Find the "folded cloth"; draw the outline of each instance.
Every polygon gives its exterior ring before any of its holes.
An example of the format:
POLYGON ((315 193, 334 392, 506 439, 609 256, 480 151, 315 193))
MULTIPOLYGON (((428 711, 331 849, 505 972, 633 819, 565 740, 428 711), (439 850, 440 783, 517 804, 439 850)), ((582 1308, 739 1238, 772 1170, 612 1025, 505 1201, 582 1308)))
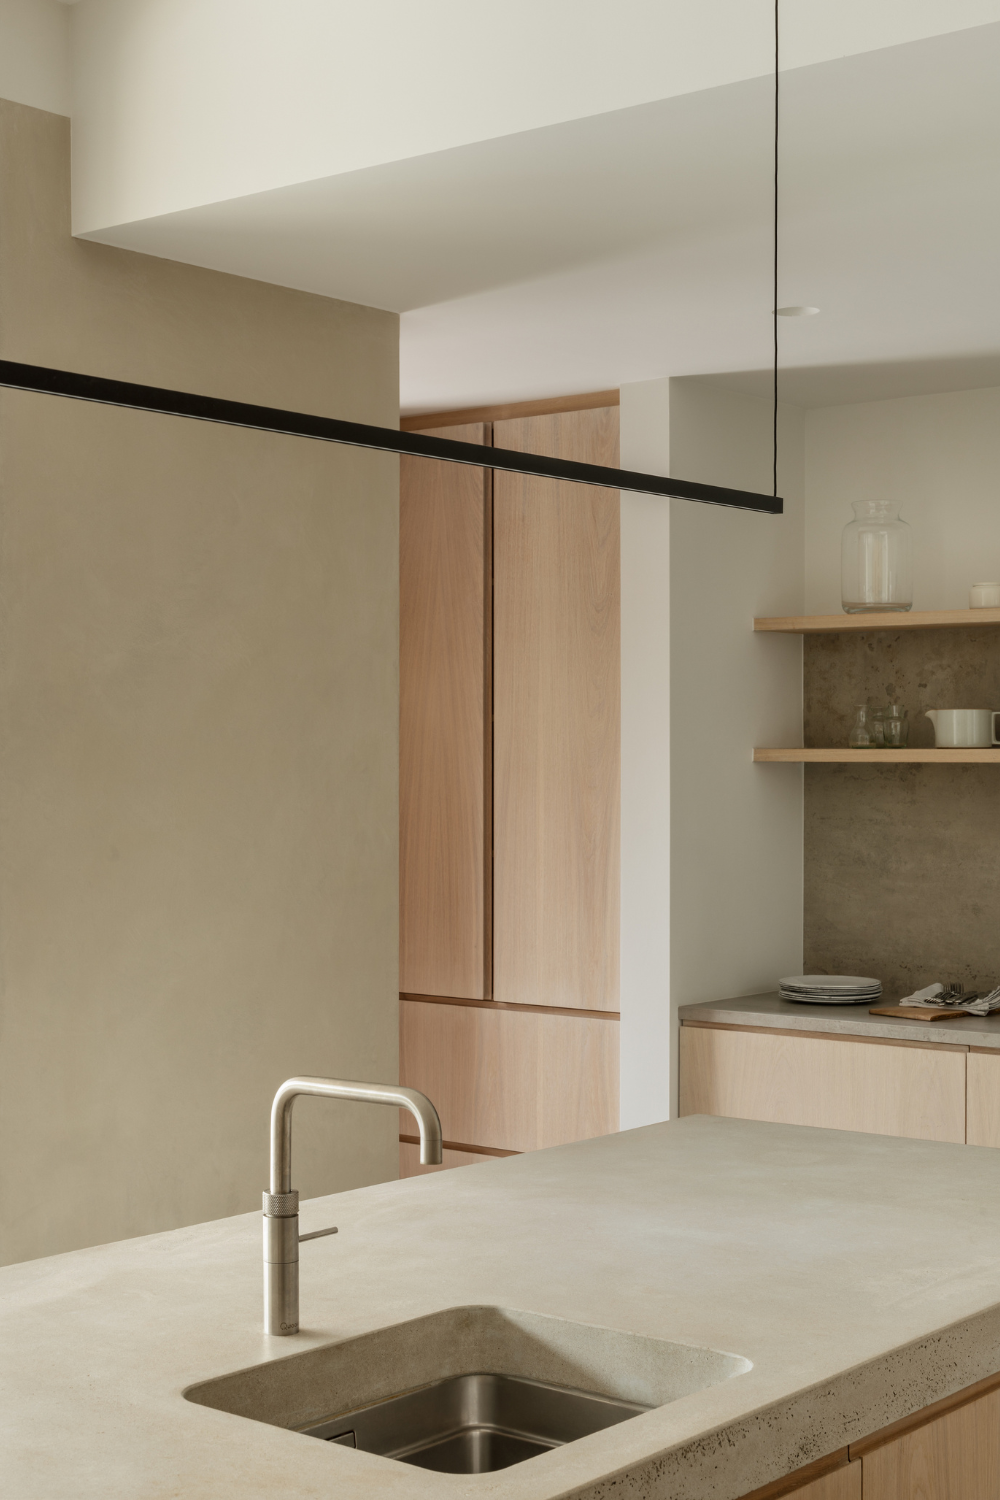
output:
POLYGON ((1000 986, 985 995, 965 995, 946 990, 941 983, 936 983, 915 992, 899 1001, 900 1005, 919 1007, 948 1008, 979 1016, 984 1016, 1000 1008, 1000 986))

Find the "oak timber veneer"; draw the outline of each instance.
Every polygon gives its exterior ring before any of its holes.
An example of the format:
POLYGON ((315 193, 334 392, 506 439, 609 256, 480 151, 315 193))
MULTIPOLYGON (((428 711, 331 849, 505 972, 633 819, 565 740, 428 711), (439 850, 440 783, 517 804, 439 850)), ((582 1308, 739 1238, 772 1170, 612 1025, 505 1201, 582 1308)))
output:
MULTIPOLYGON (((441 437, 441 427, 481 422, 494 423, 509 419, 597 408, 617 407, 620 403, 620 391, 615 389, 485 407, 465 408, 413 417, 408 416, 400 419, 400 428, 405 431, 434 432, 441 437)), ((576 454, 566 455, 576 459, 576 454)))
MULTIPOLYGON (((620 537, 618 493, 540 479, 497 473, 494 482, 494 830, 493 997, 511 1003, 617 1010, 619 987, 620 701, 620 537)), ((618 408, 612 407, 495 422, 495 445, 613 466, 618 464, 618 408)))
POLYGON ((425 1092, 439 1109, 445 1140, 525 1152, 609 1133, 618 1129, 618 1019, 576 1015, 571 1009, 558 1014, 513 1011, 485 1006, 462 1006, 403 999, 400 1003, 400 1081, 425 1092))
MULTIPOLYGON (((491 980, 490 721, 490 472, 455 464, 402 457, 400 469, 400 989, 481 999, 489 996, 491 980)), ((441 430, 438 434, 466 442, 487 443, 488 428, 480 424, 441 430)))
POLYGON ((683 1024, 680 1033, 680 1115, 709 1114, 962 1143, 966 1138, 966 1053, 964 1048, 802 1035, 795 1033, 683 1024))
MULTIPOLYGON (((862 1465, 860 1461, 847 1462, 846 1449, 842 1458, 825 1473, 814 1479, 796 1482, 796 1475, 790 1475, 743 1496, 741 1500, 862 1500, 862 1465)), ((809 1466, 804 1473, 824 1468, 826 1462, 822 1460, 809 1466)))
POLYGON ((860 1462, 850 1463, 811 1483, 787 1492, 790 1500, 862 1500, 862 1466, 860 1462))
POLYGON ((414 1143, 401 1140, 399 1144, 399 1174, 400 1178, 437 1172, 448 1169, 482 1163, 497 1160, 494 1155, 462 1151, 446 1148, 442 1149, 442 1163, 432 1165, 422 1165, 419 1160, 419 1146, 414 1143))
MULTIPOLYGON (((614 1131, 618 1127, 619 681, 619 499, 617 493, 529 478, 523 483, 452 466, 403 461, 401 469, 400 609, 400 1025, 401 1077, 430 1094, 441 1112, 446 1139, 470 1149, 446 1152, 445 1165, 466 1165, 490 1151, 520 1151, 614 1131)), ((542 403, 546 410, 477 411, 443 435, 579 460, 618 466, 617 392, 542 403)), ((400 1175, 415 1174, 417 1152, 401 1142, 400 1175)), ((442 418, 425 424, 442 434, 442 418)))
POLYGON ((1000 1391, 992 1391, 863 1454, 863 1500, 995 1500, 1000 1494, 1000 1391))
POLYGON ((967 1129, 966 1140, 968 1144, 995 1147, 1000 1147, 1000 1053, 981 1051, 971 1048, 967 1056, 967 1129))

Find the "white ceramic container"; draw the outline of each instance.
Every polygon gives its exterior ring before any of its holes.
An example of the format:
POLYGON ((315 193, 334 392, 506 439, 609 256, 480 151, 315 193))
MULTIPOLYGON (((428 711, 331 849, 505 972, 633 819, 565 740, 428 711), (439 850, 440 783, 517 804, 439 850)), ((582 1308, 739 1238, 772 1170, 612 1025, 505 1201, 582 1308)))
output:
POLYGON ((997 735, 997 721, 1000 717, 1000 712, 986 709, 951 709, 947 710, 927 710, 926 715, 931 720, 935 733, 935 743, 937 747, 987 747, 1000 745, 1000 739, 997 735))

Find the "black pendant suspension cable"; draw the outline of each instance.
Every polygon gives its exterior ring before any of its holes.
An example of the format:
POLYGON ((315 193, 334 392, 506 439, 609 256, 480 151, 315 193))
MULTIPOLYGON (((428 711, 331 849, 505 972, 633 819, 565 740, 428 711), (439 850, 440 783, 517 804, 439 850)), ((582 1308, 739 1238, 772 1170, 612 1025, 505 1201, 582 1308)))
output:
POLYGON ((774 496, 544 456, 494 448, 421 434, 160 388, 0 359, 0 386, 8 388, 306 438, 387 452, 594 486, 713 504, 768 514, 782 514, 783 502, 774 496))
POLYGON ((773 304, 772 313, 773 335, 773 495, 777 498, 778 488, 778 272, 779 114, 779 0, 775 0, 774 9, 774 149, 773 172, 773 304))

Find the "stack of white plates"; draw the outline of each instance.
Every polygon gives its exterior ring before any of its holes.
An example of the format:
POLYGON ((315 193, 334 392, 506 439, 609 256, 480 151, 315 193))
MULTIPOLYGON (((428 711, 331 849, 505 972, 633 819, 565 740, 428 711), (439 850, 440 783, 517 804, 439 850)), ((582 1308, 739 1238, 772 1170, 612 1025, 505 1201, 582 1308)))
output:
POLYGON ((882 986, 879 980, 867 977, 826 975, 807 975, 784 978, 779 981, 779 994, 781 999, 818 1004, 861 1004, 876 1000, 881 996, 882 986))

